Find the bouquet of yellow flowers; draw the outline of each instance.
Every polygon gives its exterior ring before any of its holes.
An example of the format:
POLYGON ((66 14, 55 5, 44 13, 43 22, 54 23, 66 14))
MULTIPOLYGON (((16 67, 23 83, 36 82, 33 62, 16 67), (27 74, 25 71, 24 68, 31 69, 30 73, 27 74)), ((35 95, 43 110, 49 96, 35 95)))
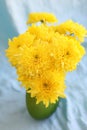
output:
MULTIPOLYGON (((79 62, 85 54, 85 50, 81 43, 84 41, 84 37, 87 35, 87 31, 83 26, 76 23, 71 20, 69 20, 61 24, 58 25, 52 24, 58 21, 56 17, 52 14, 48 13, 31 13, 28 19, 27 24, 31 24, 30 25, 25 33, 21 34, 17 37, 16 37, 11 40, 9 40, 9 46, 7 50, 6 49, 6 54, 10 61, 12 65, 16 68, 18 76, 18 79, 26 90, 27 94, 27 102, 28 102, 35 99, 35 105, 38 106, 41 102, 45 110, 57 103, 60 98, 64 98, 66 97, 64 92, 66 87, 65 84, 65 79, 67 72, 75 70, 79 62)), ((29 107, 29 110, 31 106, 32 108, 33 110, 33 107, 31 104, 29 107)), ((37 109, 36 112, 38 111, 37 109)))

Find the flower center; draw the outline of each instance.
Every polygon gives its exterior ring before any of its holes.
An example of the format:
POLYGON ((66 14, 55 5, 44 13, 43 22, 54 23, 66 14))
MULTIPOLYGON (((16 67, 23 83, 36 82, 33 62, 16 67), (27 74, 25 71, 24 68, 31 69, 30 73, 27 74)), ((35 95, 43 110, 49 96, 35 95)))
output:
POLYGON ((69 55, 70 54, 68 50, 66 54, 67 55, 69 55))
POLYGON ((44 20, 40 20, 41 23, 44 23, 44 20))
POLYGON ((17 45, 17 49, 18 48, 22 45, 17 45))
POLYGON ((36 59, 40 58, 39 57, 37 54, 33 57, 36 59))
POLYGON ((47 83, 43 83, 43 85, 44 87, 48 87, 48 84, 47 83))

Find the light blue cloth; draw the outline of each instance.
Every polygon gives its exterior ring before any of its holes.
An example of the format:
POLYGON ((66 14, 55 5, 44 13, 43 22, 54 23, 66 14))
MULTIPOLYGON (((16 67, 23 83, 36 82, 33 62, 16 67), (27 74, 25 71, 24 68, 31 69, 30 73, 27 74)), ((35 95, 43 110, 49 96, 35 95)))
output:
MULTIPOLYGON (((15 69, 13 68, 7 60, 4 54, 4 51, 7 47, 7 41, 8 39, 18 35, 18 34, 22 33, 27 30, 25 29, 27 28, 26 24, 28 13, 33 12, 51 12, 55 14, 59 20, 59 23, 64 21, 68 19, 72 19, 82 24, 87 28, 87 0, 55 0, 0 0, 0 130, 75 130, 87 130, 87 53, 79 64, 77 70, 67 75, 66 82, 67 87, 66 92, 67 98, 61 101, 57 110, 50 118, 43 121, 37 121, 33 119, 32 118, 28 113, 26 108, 25 99, 25 90, 22 88, 20 88, 20 85, 16 79, 17 77, 15 69)), ((84 45, 86 49, 87 51, 87 45, 86 41, 83 45, 84 45)))

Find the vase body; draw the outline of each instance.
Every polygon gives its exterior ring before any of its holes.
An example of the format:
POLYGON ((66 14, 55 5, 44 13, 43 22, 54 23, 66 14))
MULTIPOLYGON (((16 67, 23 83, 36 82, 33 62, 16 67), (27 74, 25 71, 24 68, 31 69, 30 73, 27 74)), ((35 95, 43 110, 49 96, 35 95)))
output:
POLYGON ((30 94, 28 93, 26 93, 26 104, 28 111, 32 117, 38 120, 41 120, 47 118, 52 115, 55 111, 58 105, 59 101, 54 104, 48 104, 50 105, 46 108, 42 102, 41 102, 38 104, 36 104, 36 99, 35 98, 31 98, 30 94))

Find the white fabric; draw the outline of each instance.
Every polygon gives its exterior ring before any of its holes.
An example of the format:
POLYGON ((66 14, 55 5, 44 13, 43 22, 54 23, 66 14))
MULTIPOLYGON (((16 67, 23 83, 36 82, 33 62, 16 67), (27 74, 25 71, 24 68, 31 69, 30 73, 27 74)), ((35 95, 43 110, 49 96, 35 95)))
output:
MULTIPOLYGON (((25 91, 24 89, 20 87, 20 85, 17 80, 16 70, 11 66, 4 54, 4 51, 7 47, 7 41, 8 39, 18 35, 19 33, 23 33, 26 29, 27 28, 26 23, 28 13, 33 12, 51 12, 55 14, 59 20, 59 22, 62 22, 68 19, 72 19, 82 24, 87 27, 87 1, 85 0, 53 0, 0 0, 0 130, 74 130, 72 129, 79 130, 87 130, 87 53, 79 64, 77 70, 67 75, 66 82, 67 87, 66 92, 67 98, 61 101, 57 110, 50 118, 43 121, 37 121, 32 118, 28 113, 26 108, 25 99, 25 91)), ((86 49, 87 51, 87 45, 86 41, 83 45, 84 45, 86 49)))

